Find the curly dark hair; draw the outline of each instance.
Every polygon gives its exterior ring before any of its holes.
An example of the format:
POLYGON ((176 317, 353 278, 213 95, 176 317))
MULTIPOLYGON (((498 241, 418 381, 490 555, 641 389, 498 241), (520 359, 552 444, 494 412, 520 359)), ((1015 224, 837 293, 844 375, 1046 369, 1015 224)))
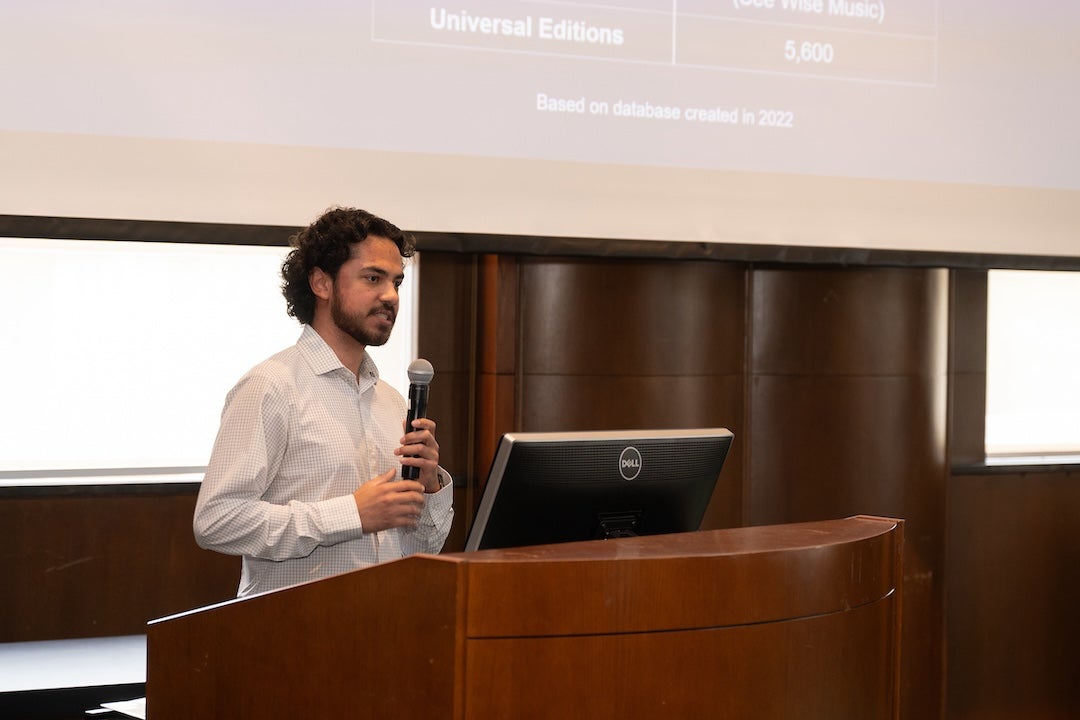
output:
POLYGON ((384 237, 394 242, 403 258, 411 257, 415 250, 415 239, 411 234, 403 231, 391 223, 364 210, 344 207, 334 207, 326 211, 310 225, 290 237, 289 242, 292 249, 281 266, 282 291, 287 303, 287 312, 301 323, 310 324, 313 320, 317 300, 310 287, 309 277, 314 268, 318 268, 335 278, 341 266, 350 258, 353 244, 362 242, 369 236, 384 237))

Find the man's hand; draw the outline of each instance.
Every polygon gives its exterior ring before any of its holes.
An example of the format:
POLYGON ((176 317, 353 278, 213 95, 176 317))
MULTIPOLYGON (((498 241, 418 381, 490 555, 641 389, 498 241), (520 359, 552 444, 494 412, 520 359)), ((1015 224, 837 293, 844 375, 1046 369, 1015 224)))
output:
POLYGON ((439 445, 435 437, 436 423, 428 418, 418 418, 413 421, 413 428, 407 431, 400 441, 400 446, 394 451, 401 459, 401 464, 420 467, 419 482, 424 486, 424 492, 431 493, 437 492, 440 488, 437 472, 439 461, 439 445))
POLYGON ((361 485, 353 494, 361 522, 363 533, 370 533, 400 527, 416 527, 424 505, 424 486, 419 482, 408 480, 393 481, 397 470, 390 470, 361 485))

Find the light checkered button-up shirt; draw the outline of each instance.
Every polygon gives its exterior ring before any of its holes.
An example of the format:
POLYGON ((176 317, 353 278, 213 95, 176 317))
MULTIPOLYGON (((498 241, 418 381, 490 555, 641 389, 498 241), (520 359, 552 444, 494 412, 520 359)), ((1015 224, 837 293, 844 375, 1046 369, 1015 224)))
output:
POLYGON ((244 596, 336 574, 418 552, 438 553, 447 537, 453 517, 451 483, 435 494, 426 494, 423 514, 416 530, 397 529, 364 534, 352 494, 361 483, 395 467, 400 478, 400 461, 393 453, 403 433, 407 406, 400 393, 380 380, 374 362, 365 354, 359 379, 339 361, 335 353, 311 327, 306 325, 296 345, 275 355, 249 371, 227 395, 219 431, 197 501, 193 526, 199 546, 244 557, 238 595, 244 596))

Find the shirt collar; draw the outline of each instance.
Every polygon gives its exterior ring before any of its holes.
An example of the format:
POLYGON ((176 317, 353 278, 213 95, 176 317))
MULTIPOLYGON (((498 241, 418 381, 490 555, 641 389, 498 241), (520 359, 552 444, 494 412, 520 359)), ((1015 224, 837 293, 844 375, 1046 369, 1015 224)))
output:
MULTIPOLYGON (((297 344, 298 349, 315 374, 320 375, 327 374, 340 369, 353 375, 353 371, 345 367, 329 345, 325 341, 311 326, 305 324, 297 344)), ((379 372, 376 365, 366 350, 360 365, 359 379, 361 384, 368 382, 374 384, 379 381, 379 372)))

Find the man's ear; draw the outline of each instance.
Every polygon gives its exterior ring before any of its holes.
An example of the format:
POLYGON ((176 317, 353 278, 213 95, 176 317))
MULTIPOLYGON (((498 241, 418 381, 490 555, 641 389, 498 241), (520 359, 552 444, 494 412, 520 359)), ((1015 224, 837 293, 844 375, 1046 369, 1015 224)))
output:
POLYGON ((315 267, 309 275, 309 285, 314 295, 321 300, 328 301, 332 295, 333 289, 333 278, 320 268, 315 267))

